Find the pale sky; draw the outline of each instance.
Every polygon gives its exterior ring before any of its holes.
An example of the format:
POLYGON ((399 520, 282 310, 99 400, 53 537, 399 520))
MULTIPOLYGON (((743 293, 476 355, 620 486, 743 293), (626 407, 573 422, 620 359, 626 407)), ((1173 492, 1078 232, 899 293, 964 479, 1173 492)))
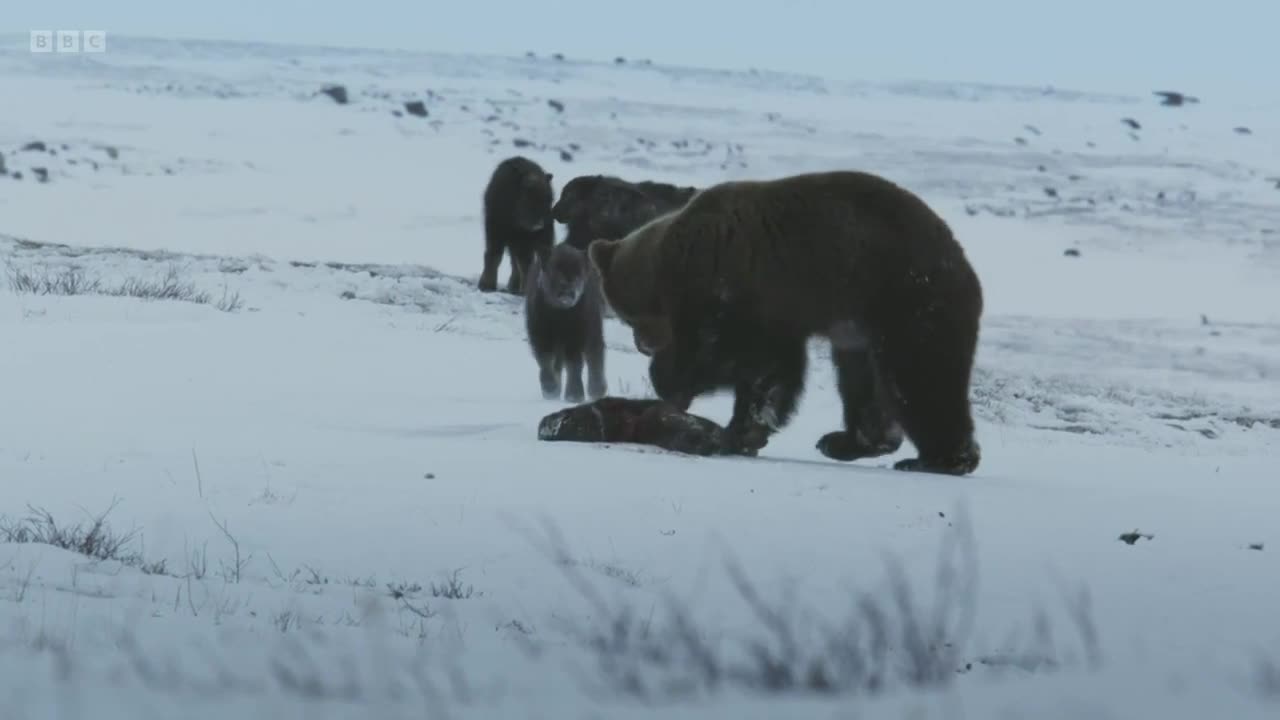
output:
POLYGON ((647 57, 657 62, 733 68, 753 67, 816 73, 845 79, 880 80, 925 79, 1047 85, 1065 88, 1143 93, 1156 89, 1178 89, 1207 99, 1261 95, 1272 101, 1280 97, 1273 69, 1279 66, 1280 0, 635 0, 200 0, 0 0, 0 31, 23 32, 33 29, 101 29, 113 33, 171 37, 271 41, 348 46, 521 54, 526 50, 595 59, 647 57))

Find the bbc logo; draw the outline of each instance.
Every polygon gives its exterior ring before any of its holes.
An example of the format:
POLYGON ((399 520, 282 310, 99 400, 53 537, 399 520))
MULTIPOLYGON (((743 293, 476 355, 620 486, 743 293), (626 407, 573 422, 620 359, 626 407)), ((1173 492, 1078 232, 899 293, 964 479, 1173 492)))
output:
POLYGON ((60 30, 56 31, 40 31, 32 30, 30 34, 30 52, 35 53, 48 53, 52 52, 61 53, 100 53, 106 51, 106 31, 100 31, 60 30))

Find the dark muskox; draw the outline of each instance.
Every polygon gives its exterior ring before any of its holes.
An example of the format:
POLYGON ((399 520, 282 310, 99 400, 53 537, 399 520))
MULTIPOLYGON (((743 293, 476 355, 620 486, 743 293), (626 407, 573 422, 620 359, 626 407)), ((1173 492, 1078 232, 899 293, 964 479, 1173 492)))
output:
POLYGON ((604 354, 603 322, 598 279, 594 277, 585 253, 562 242, 555 246, 544 262, 541 256, 534 257, 525 287, 525 318, 529 345, 539 369, 539 377, 544 399, 560 398, 562 372, 567 375, 564 385, 564 399, 574 403, 584 399, 582 373, 585 364, 587 375, 586 394, 595 399, 603 396, 608 389, 604 374, 604 354))
POLYGON ((603 175, 576 176, 566 184, 552 210, 554 220, 567 226, 566 243, 583 250, 595 239, 619 239, 655 217, 681 207, 697 192, 697 188, 647 181, 632 183, 616 177, 603 175))
POLYGON ((496 291, 498 269, 505 252, 510 256, 511 270, 506 291, 518 294, 523 291, 523 279, 535 254, 549 253, 554 243, 555 231, 551 216, 551 208, 554 197, 552 174, 544 171, 537 163, 522 156, 513 156, 499 163, 492 174, 483 197, 485 244, 483 269, 478 282, 479 291, 488 292, 496 291))

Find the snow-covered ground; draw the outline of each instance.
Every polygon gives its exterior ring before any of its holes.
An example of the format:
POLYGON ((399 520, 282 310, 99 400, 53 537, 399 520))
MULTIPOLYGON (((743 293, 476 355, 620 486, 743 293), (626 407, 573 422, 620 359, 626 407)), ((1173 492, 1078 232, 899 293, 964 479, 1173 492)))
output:
MULTIPOLYGON (((0 537, 0 627, 0 700, 5 718, 446 717, 791 717, 1264 718, 1280 714, 1280 454, 1280 111, 1047 89, 828 82, 817 78, 524 57, 492 58, 113 39, 106 55, 33 55, 14 37, 0 54, 0 260, 0 537), (812 444, 840 420, 826 348, 818 342, 800 415, 758 458, 690 458, 644 448, 538 443, 536 421, 562 404, 542 401, 516 298, 474 290, 481 263, 480 193, 495 163, 518 151, 542 163, 557 179, 602 172, 692 185, 834 167, 878 171, 920 193, 949 219, 980 272, 988 299, 974 391, 984 462, 965 479, 889 471, 893 458, 845 465, 825 461, 812 444), (126 543, 106 561, 38 542, 55 526, 85 528, 106 511, 106 525, 126 543), (122 298, 118 290, 169 279, 176 300, 122 298), (24 291, 45 282, 87 290, 67 296, 24 291), (343 83, 351 102, 339 105, 318 89, 343 83), (734 581, 737 566, 749 577, 760 601, 734 581), (427 117, 403 112, 408 100, 424 101, 427 117)), ((645 367, 625 328, 609 320, 607 374, 613 394, 643 396, 645 367)), ((726 421, 729 397, 698 401, 693 411, 726 421)))

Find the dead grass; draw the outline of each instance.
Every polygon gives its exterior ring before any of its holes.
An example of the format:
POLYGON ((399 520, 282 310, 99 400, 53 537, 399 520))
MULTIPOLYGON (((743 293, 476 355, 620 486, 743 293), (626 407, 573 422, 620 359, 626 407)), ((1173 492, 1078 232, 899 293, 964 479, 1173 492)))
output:
POLYGON ((182 278, 179 268, 171 265, 164 273, 156 277, 144 277, 132 276, 111 284, 76 267, 21 269, 9 265, 7 272, 10 288, 16 293, 43 295, 76 296, 91 295, 134 298, 147 300, 176 301, 207 305, 224 312, 235 312, 243 307, 243 301, 238 292, 232 293, 225 285, 220 297, 200 289, 192 282, 182 278))

